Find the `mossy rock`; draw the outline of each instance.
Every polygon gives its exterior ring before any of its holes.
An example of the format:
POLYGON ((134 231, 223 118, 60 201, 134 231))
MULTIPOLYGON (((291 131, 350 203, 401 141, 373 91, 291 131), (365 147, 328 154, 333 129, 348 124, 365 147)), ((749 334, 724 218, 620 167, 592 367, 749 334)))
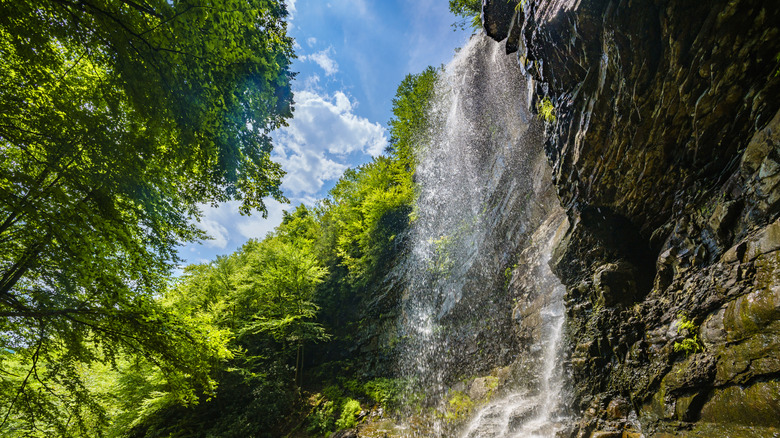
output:
POLYGON ((757 382, 746 388, 736 386, 715 390, 705 403, 701 411, 701 421, 705 423, 715 423, 723 425, 733 424, 742 426, 780 428, 780 381, 766 381, 764 382, 757 382))

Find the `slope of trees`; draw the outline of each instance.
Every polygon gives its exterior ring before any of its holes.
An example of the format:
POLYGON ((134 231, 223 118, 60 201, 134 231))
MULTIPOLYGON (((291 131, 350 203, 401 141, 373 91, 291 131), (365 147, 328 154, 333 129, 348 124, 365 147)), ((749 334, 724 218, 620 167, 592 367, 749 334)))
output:
MULTIPOLYGON (((188 266, 179 278, 171 278, 178 244, 204 237, 191 220, 199 216, 198 205, 241 199, 243 212, 265 211, 263 198, 284 199, 279 187, 282 170, 270 160, 270 133, 291 116, 292 42, 286 35, 284 2, 273 0, 188 1, 54 0, 40 2, 0 0, 0 303, 0 431, 3 436, 172 436, 275 436, 301 421, 293 416, 311 365, 312 346, 332 341, 340 325, 346 324, 396 251, 413 214, 415 151, 428 129, 425 118, 437 73, 433 68, 406 78, 398 89, 390 123, 391 145, 386 155, 347 172, 327 196, 314 207, 300 206, 285 214, 282 224, 264 239, 249 241, 237 252, 205 264, 188 266)), ((317 410, 314 434, 353 423, 357 401, 330 393, 331 410, 317 410)), ((395 384, 381 379, 364 387, 377 400, 389 400, 395 384)))
MULTIPOLYGON (((394 382, 383 378, 361 383, 350 380, 348 388, 330 387, 306 422, 293 414, 302 408, 300 386, 317 388, 329 382, 317 380, 324 376, 303 366, 322 366, 327 357, 313 355, 312 346, 326 342, 349 343, 349 332, 344 330, 354 317, 363 298, 369 298, 378 276, 385 272, 389 261, 410 221, 414 200, 414 151, 424 140, 427 129, 425 110, 433 97, 437 71, 429 68, 420 74, 408 76, 399 87, 393 106, 394 118, 390 123, 391 145, 386 155, 346 172, 327 197, 312 208, 302 205, 284 215, 281 225, 261 241, 250 241, 237 252, 209 263, 188 267, 184 275, 166 297, 181 313, 200 316, 229 332, 229 349, 234 355, 221 369, 214 398, 197 406, 184 407, 170 399, 160 406, 152 401, 165 391, 146 385, 146 395, 132 404, 152 408, 123 415, 136 418, 131 437, 170 436, 284 436, 283 432, 296 427, 316 435, 351 423, 356 401, 349 397, 366 396, 382 403, 390 403, 398 389, 394 382)), ((353 379, 335 365, 336 374, 325 378, 353 379)))
POLYGON ((212 373, 219 362, 230 357, 221 328, 162 301, 179 243, 203 237, 190 220, 198 216, 198 205, 235 199, 243 201, 242 211, 264 210, 263 197, 283 198, 279 188, 282 170, 270 160, 270 131, 284 124, 292 109, 289 66, 293 42, 286 36, 285 9, 282 1, 254 0, 211 1, 121 0, 0 1, 0 287, 0 429, 4 436, 82 435, 108 421, 108 413, 94 395, 102 383, 92 381, 93 367, 131 365, 154 370, 176 400, 193 403, 198 393, 213 391, 212 373))

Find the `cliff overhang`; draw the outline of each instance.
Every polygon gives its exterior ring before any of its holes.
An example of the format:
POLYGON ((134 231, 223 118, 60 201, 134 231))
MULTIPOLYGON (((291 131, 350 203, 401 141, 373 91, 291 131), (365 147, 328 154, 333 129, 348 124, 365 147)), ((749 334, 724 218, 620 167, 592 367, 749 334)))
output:
POLYGON ((780 430, 780 191, 780 10, 773 2, 757 0, 694 2, 659 0, 483 0, 483 22, 490 37, 506 41, 507 53, 514 53, 533 86, 532 107, 539 108, 543 102, 553 107, 546 123, 546 154, 553 170, 553 182, 572 226, 556 252, 553 269, 567 287, 568 366, 574 391, 572 407, 579 419, 574 434, 585 437, 603 433, 643 433, 648 436, 670 433, 680 436, 754 436, 780 430))

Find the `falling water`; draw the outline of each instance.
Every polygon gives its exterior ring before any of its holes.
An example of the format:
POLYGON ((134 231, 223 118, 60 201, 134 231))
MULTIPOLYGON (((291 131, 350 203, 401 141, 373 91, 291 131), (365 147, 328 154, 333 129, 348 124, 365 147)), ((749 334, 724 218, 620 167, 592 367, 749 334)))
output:
POLYGON ((557 432, 563 429, 566 419, 561 409, 563 378, 560 353, 562 329, 564 318, 563 296, 564 288, 557 280, 549 268, 548 264, 552 247, 555 237, 550 234, 550 230, 543 227, 538 230, 543 235, 540 259, 528 261, 536 266, 537 270, 542 272, 542 280, 536 284, 537 289, 547 298, 546 305, 540 309, 543 337, 537 341, 536 347, 540 357, 535 371, 541 374, 537 386, 514 391, 494 402, 489 403, 480 410, 469 423, 463 435, 464 438, 491 438, 506 437, 529 438, 543 438, 554 437, 557 432))
POLYGON ((420 142, 416 178, 420 190, 412 231, 410 255, 400 268, 406 284, 401 332, 406 343, 399 361, 400 373, 417 386, 406 397, 438 413, 424 416, 429 422, 408 427, 406 436, 523 437, 552 437, 560 424, 561 374, 557 365, 563 319, 563 288, 548 267, 552 242, 565 219, 551 185, 550 174, 542 149, 541 123, 528 112, 528 87, 513 58, 505 55, 503 47, 483 35, 474 36, 446 68, 437 83, 427 138, 420 142), (497 390, 493 401, 470 411, 471 421, 453 417, 451 402, 458 379, 486 374, 497 366, 519 370, 497 390), (524 322, 515 317, 526 311, 517 303, 526 303, 537 311, 524 322), (530 326, 532 320, 542 321, 530 326))

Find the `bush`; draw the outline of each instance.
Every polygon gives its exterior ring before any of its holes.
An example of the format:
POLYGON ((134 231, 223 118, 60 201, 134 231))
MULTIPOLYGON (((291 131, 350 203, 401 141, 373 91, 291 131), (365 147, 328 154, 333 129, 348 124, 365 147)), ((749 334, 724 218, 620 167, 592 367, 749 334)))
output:
POLYGON ((328 400, 337 401, 344 396, 344 392, 339 386, 335 385, 330 385, 325 387, 322 391, 322 395, 328 400))
POLYGON ((323 435, 332 430, 334 426, 334 421, 335 407, 333 401, 329 401, 322 402, 317 408, 307 419, 308 423, 307 431, 314 434, 323 435))
POLYGON ((376 402, 386 408, 396 406, 402 393, 402 385, 397 380, 386 378, 377 378, 367 382, 364 386, 364 392, 376 402))
POLYGON ((545 97, 545 98, 538 102, 537 107, 538 116, 546 122, 552 123, 556 120, 555 109, 554 105, 549 97, 545 97))
POLYGON ((703 351, 703 347, 697 334, 698 328, 693 321, 688 319, 686 315, 680 313, 681 320, 677 330, 677 334, 685 334, 685 338, 680 342, 675 342, 673 348, 675 352, 683 352, 686 356, 699 351, 703 351))
POLYGON ((353 399, 348 399, 343 408, 341 414, 340 418, 336 422, 336 427, 339 429, 345 429, 355 427, 357 423, 357 416, 361 411, 361 407, 359 402, 353 399))
POLYGON ((445 419, 450 422, 456 422, 461 420, 469 414, 474 406, 474 403, 468 395, 460 391, 454 391, 449 399, 448 404, 449 405, 445 414, 445 419))

